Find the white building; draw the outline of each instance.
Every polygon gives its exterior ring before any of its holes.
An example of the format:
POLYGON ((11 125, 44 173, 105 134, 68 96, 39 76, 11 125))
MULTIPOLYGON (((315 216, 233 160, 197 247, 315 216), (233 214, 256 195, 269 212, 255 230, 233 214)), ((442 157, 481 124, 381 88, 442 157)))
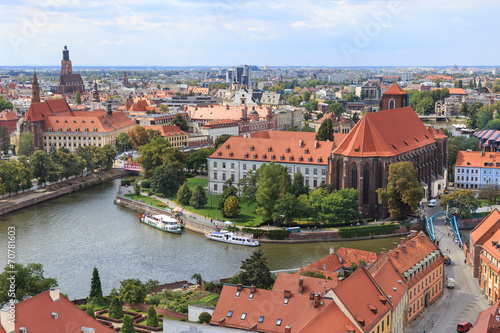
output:
POLYGON ((221 194, 223 190, 223 184, 231 177, 235 185, 241 179, 245 177, 250 170, 256 171, 262 164, 273 162, 280 163, 288 168, 288 173, 293 177, 294 173, 301 172, 304 176, 305 185, 313 189, 325 184, 328 168, 328 159, 334 146, 334 142, 315 141, 315 132, 263 131, 230 138, 208 158, 208 180, 209 194, 221 194))
POLYGON ((233 136, 239 135, 239 124, 238 120, 224 119, 214 120, 205 123, 201 129, 201 133, 210 137, 213 143, 220 136, 225 134, 233 136))
POLYGON ((457 155, 457 160, 455 166, 455 174, 454 179, 456 188, 477 189, 485 185, 500 185, 500 153, 496 152, 466 151, 459 151, 457 155))

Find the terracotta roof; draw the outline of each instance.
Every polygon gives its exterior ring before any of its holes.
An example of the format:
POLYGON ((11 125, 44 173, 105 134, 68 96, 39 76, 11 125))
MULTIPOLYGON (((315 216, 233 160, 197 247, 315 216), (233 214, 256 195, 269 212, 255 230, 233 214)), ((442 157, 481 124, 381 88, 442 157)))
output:
POLYGON ((370 331, 391 309, 391 304, 382 291, 376 284, 370 275, 363 266, 362 266, 332 290, 335 293, 351 315, 359 321, 363 319, 365 325, 361 325, 365 332, 370 331))
POLYGON ((53 99, 42 102, 32 103, 29 108, 24 118, 24 122, 31 121, 43 121, 47 116, 65 112, 70 112, 71 110, 65 99, 53 99))
MULTIPOLYGON (((449 91, 451 96, 452 95, 467 95, 467 93, 464 89, 460 88, 447 88, 449 91)), ((435 88, 432 90, 438 90, 443 89, 445 88, 435 88)))
POLYGON ((500 152, 485 152, 483 153, 479 151, 458 151, 457 158, 456 162, 455 167, 475 167, 480 168, 484 167, 493 168, 500 168, 500 152))
POLYGON ((113 112, 110 118, 105 110, 95 110, 93 111, 76 111, 62 112, 58 114, 46 116, 43 123, 43 128, 44 132, 49 132, 49 127, 54 132, 60 131, 65 132, 78 132, 84 132, 86 127, 88 132, 93 132, 95 127, 96 132, 107 132, 136 125, 135 121, 129 118, 122 112, 113 112))
POLYGON ((187 133, 183 131, 178 127, 174 125, 151 125, 149 126, 144 126, 145 130, 149 129, 156 130, 160 132, 161 136, 165 137, 169 136, 186 135, 187 135, 187 133))
POLYGON ((497 331, 490 331, 489 328, 498 328, 499 324, 495 317, 499 314, 500 306, 500 301, 499 301, 486 310, 479 313, 477 318, 474 324, 474 327, 468 332, 473 333, 484 333, 495 332, 497 331))
MULTIPOLYGON (((214 104, 216 105, 200 106, 188 106, 185 111, 189 113, 190 119, 195 120, 203 121, 204 120, 225 119, 229 119, 238 120, 242 117, 242 112, 245 106, 236 106, 220 105, 214 104)), ((247 114, 249 115, 253 108, 255 109, 261 118, 266 117, 270 108, 261 106, 256 106, 251 108, 247 107, 247 114)))
POLYGON ((377 254, 373 252, 356 249, 341 247, 335 252, 339 258, 340 262, 341 262, 343 267, 347 268, 351 268, 352 263, 357 263, 361 260, 368 264, 377 259, 377 254))
POLYGON ((320 332, 339 333, 360 333, 361 331, 356 328, 356 327, 342 311, 337 304, 333 303, 317 316, 299 332, 304 333, 316 333, 320 332))
MULTIPOLYGON (((50 295, 50 291, 46 291, 16 304, 16 310, 15 331, 18 332, 20 327, 26 327, 28 333, 66 332, 80 332, 82 327, 94 328, 96 333, 117 333, 112 329, 98 322, 63 296, 61 294, 59 300, 53 301, 50 295), (54 319, 52 313, 57 313, 59 319, 54 319)), ((5 331, 0 325, 0 333, 5 333, 5 331)))
POLYGON ((470 238, 475 244, 482 245, 488 239, 495 234, 495 232, 499 229, 500 225, 499 220, 500 222, 500 211, 496 208, 486 217, 472 230, 470 234, 470 238))
POLYGON ((410 106, 396 109, 386 110, 382 112, 367 113, 350 132, 347 137, 332 153, 348 156, 362 157, 371 156, 395 156, 436 142, 432 134, 423 124, 415 112, 410 106))
MULTIPOLYGON (((334 142, 318 141, 316 148, 315 137, 316 133, 310 132, 267 131, 251 133, 250 137, 236 136, 231 137, 208 158, 214 158, 255 161, 268 162, 274 161, 278 163, 291 163, 306 164, 327 165, 329 156, 334 146, 334 142)), ((337 138, 337 133, 334 137, 337 138)))
POLYGON ((234 126, 239 126, 238 123, 238 121, 230 119, 216 119, 218 120, 213 120, 208 122, 203 125, 203 128, 209 128, 221 126, 221 127, 234 126))
POLYGON ((450 76, 438 75, 427 75, 429 76, 425 77, 425 80, 435 80, 439 79, 444 80, 450 80, 454 79, 450 76))
POLYGON ((0 121, 8 121, 12 120, 16 121, 20 119, 19 118, 12 110, 5 110, 0 113, 0 121))
POLYGON ((383 93, 383 95, 408 95, 408 92, 407 92, 401 88, 398 84, 394 83, 390 88, 383 93))
POLYGON ((340 261, 338 256, 334 253, 332 253, 317 261, 307 266, 303 267, 304 271, 322 270, 324 271, 331 272, 335 272, 339 271, 342 267, 342 263, 340 261))
POLYGON ((286 290, 290 290, 294 294, 299 294, 299 280, 302 279, 303 283, 303 289, 302 294, 309 295, 311 291, 315 293, 319 294, 333 288, 337 285, 336 279, 325 279, 303 276, 279 272, 274 285, 272 289, 273 291, 282 292, 286 290))
POLYGON ((408 288, 406 280, 396 269, 396 268, 390 259, 391 257, 386 254, 378 258, 376 263, 375 263, 368 268, 369 273, 372 274, 373 278, 377 284, 389 298, 394 308, 398 305, 408 288))

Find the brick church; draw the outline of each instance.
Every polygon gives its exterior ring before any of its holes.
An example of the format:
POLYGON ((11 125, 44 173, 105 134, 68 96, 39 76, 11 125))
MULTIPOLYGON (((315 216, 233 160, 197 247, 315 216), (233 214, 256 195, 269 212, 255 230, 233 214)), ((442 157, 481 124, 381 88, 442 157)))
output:
POLYGON ((77 91, 84 92, 84 84, 80 74, 72 74, 72 63, 69 57, 69 51, 65 45, 64 47, 63 54, 63 58, 61 61, 61 73, 59 81, 57 85, 56 92, 58 94, 62 94, 73 93, 77 91))
POLYGON ((433 127, 426 128, 415 112, 408 104, 408 94, 396 84, 384 93, 381 99, 379 112, 365 114, 342 142, 332 151, 329 163, 329 174, 326 181, 336 189, 349 188, 359 189, 359 212, 366 217, 387 217, 387 209, 378 198, 376 189, 386 187, 388 180, 389 164, 405 161, 410 161, 416 166, 418 178, 424 188, 426 198, 429 199, 443 193, 446 186, 447 172, 446 166, 447 156, 447 137, 441 129, 438 133, 433 127))

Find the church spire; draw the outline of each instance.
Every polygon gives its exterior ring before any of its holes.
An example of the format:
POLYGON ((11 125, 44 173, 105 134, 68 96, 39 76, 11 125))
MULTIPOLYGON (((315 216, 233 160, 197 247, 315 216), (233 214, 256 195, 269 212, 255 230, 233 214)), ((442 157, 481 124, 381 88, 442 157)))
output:
POLYGON ((94 81, 93 88, 93 93, 92 91, 93 100, 91 101, 96 102, 100 102, 99 94, 97 86, 97 81, 94 81))
POLYGON ((33 103, 37 103, 40 102, 40 90, 37 78, 36 71, 34 71, 33 81, 32 86, 32 98, 31 102, 33 103))

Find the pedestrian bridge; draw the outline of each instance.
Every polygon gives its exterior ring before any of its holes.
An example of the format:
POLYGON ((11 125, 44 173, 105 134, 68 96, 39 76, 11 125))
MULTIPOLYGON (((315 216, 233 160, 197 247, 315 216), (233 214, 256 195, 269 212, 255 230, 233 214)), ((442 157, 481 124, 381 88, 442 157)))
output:
POLYGON ((434 231, 434 222, 436 219, 442 215, 445 215, 447 221, 454 233, 461 247, 462 245, 463 247, 463 243, 461 239, 457 224, 456 217, 452 214, 448 212, 441 212, 436 214, 429 218, 425 217, 425 226, 428 234, 431 240, 434 241, 436 239, 434 231))

